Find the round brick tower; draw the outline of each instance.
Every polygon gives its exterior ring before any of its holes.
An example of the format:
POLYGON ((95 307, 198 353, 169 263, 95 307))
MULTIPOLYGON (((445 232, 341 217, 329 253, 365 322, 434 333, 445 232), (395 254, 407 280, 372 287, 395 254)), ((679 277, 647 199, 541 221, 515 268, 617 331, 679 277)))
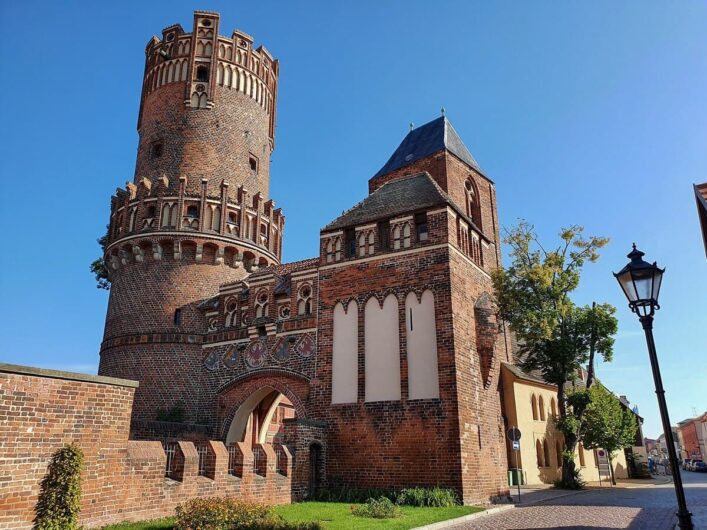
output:
POLYGON ((214 402, 202 380, 202 336, 211 326, 198 306, 218 293, 219 285, 241 279, 255 269, 280 262, 284 216, 269 197, 269 163, 273 146, 278 64, 264 47, 254 48, 251 36, 235 30, 230 38, 219 35, 219 16, 215 13, 196 11, 192 33, 185 33, 180 24, 163 29, 162 39, 154 37, 148 42, 138 123, 139 143, 134 179, 112 197, 108 241, 104 257, 112 283, 98 374, 140 380, 132 416, 136 423, 158 420, 159 410, 174 412, 176 404, 184 403, 187 423, 212 423, 214 402))

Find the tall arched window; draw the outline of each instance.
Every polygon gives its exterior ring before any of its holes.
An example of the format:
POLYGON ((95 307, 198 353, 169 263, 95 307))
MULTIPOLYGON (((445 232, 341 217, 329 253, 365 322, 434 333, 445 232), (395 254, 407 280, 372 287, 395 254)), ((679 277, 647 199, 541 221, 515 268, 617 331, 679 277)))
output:
POLYGON ((536 394, 532 394, 531 399, 532 414, 533 420, 538 420, 537 399, 535 395, 536 394))
POLYGON ((256 301, 256 318, 268 316, 268 292, 264 290, 257 295, 256 301))
POLYGON ((545 465, 546 467, 550 467, 551 461, 550 462, 550 457, 549 446, 547 440, 543 440, 543 453, 545 465))
POLYGON ((365 387, 365 401, 369 402, 393 400, 399 401, 401 397, 399 326, 398 301, 395 295, 391 294, 385 298, 382 308, 376 296, 370 298, 365 305, 364 314, 364 329, 365 387))
POLYGON ((543 449, 540 440, 536 440, 536 454, 537 466, 539 467, 543 467, 545 466, 543 449))
POLYGON ((562 465, 562 452, 563 454, 562 446, 559 440, 557 441, 556 442, 556 449, 557 467, 561 467, 562 465))
POLYGON ((465 191, 466 213, 472 220, 476 226, 480 229, 482 228, 479 199, 479 193, 473 180, 470 176, 465 183, 465 191))
POLYGON ((431 290, 425 290, 419 303, 416 295, 413 291, 407 295, 405 303, 406 336, 408 369, 408 399, 435 399, 439 397, 437 341, 434 296, 431 290))
POLYGON ((554 418, 557 416, 556 402, 554 398, 555 397, 551 398, 550 407, 551 416, 554 418))
POLYGON ((362 257, 366 255, 366 236, 364 232, 360 232, 358 236, 358 253, 360 257, 362 257))
POLYGON ((340 302, 336 304, 334 311, 333 326, 332 382, 332 403, 353 403, 357 402, 358 386, 358 308, 357 301, 350 301, 346 310, 340 302))
POLYGON ((544 400, 542 396, 539 396, 538 402, 539 416, 541 421, 545 421, 546 419, 544 400))

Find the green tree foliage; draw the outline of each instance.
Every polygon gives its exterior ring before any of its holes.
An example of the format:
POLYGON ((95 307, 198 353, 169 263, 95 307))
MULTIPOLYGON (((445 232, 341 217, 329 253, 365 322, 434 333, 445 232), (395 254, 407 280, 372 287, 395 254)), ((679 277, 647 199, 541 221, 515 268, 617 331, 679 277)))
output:
MULTIPOLYGON (((617 451, 633 445, 636 436, 637 428, 636 418, 632 412, 621 405, 618 399, 601 384, 596 384, 590 390, 582 392, 589 395, 589 401, 584 412, 583 420, 580 427, 579 434, 584 446, 590 449, 601 448, 606 449, 611 469, 611 463, 617 451)), ((612 472, 612 481, 615 485, 615 479, 612 472)))
POLYGON ((557 386, 558 416, 557 425, 565 439, 561 486, 571 488, 579 487, 573 456, 577 445, 579 430, 586 402, 568 403, 566 389, 576 381, 581 366, 589 365, 588 389, 594 381, 593 363, 595 353, 600 353, 606 362, 611 360, 617 324, 614 307, 607 304, 593 304, 589 306, 576 306, 569 296, 578 287, 582 269, 587 262, 596 262, 599 257, 599 250, 608 243, 608 239, 594 236, 585 239, 582 227, 574 226, 562 229, 559 235, 561 242, 556 248, 546 249, 539 241, 532 225, 522 220, 515 228, 507 232, 504 242, 510 246, 511 265, 505 269, 498 269, 493 272, 493 282, 501 316, 510 326, 518 340, 520 365, 525 371, 539 370, 546 381, 557 386))
POLYGON ((35 509, 36 517, 34 523, 34 530, 73 530, 78 529, 78 517, 80 510, 81 488, 81 471, 83 467, 83 452, 76 444, 70 444, 58 450, 53 454, 47 469, 47 473, 41 483, 39 497, 35 509))
POLYGON ((111 285, 108 272, 108 269, 103 257, 106 249, 108 238, 108 234, 106 230, 106 234, 97 240, 102 250, 102 255, 91 263, 90 268, 91 272, 94 274, 97 284, 97 288, 109 290, 111 285))

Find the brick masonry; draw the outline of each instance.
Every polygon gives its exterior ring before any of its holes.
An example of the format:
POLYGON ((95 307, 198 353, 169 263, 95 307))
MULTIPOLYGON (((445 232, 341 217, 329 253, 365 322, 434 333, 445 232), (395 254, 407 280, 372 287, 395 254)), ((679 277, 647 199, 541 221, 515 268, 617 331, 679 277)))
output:
POLYGON ((265 444, 257 449, 262 453, 260 472, 254 473, 253 450, 248 444, 238 444, 233 448, 238 464, 230 473, 228 448, 221 442, 208 441, 204 474, 199 474, 199 455, 193 442, 180 441, 176 449, 174 478, 165 478, 166 454, 160 441, 128 441, 133 396, 137 382, 7 365, 0 366, 0 520, 0 529, 31 529, 40 483, 53 452, 71 442, 77 443, 84 451, 85 465, 82 477, 81 523, 89 528, 122 521, 162 517, 173 514, 176 505, 191 498, 226 495, 268 503, 286 503, 291 501, 293 457, 287 447, 265 444))

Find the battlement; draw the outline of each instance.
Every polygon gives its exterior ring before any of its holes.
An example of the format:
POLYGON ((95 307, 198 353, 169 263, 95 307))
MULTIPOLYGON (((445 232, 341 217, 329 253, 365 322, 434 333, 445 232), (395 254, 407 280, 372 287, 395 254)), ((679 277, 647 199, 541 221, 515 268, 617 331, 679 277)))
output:
POLYGON ((146 62, 138 130, 142 122, 142 108, 147 97, 164 86, 176 83, 184 84, 184 105, 189 108, 210 109, 217 105, 220 88, 238 92, 252 98, 267 113, 270 123, 269 136, 274 143, 274 113, 279 71, 279 63, 264 46, 254 47, 254 39, 244 31, 234 30, 229 38, 218 34, 220 17, 216 12, 194 11, 193 33, 186 33, 178 23, 163 29, 161 39, 155 36, 148 41, 145 51, 146 62))
POLYGON ((248 271, 280 262, 285 218, 280 208, 276 208, 274 200, 265 200, 260 193, 252 194, 243 186, 239 186, 234 193, 229 194, 229 183, 220 181, 220 195, 209 194, 208 179, 200 180, 200 193, 190 192, 189 180, 185 175, 178 180, 176 189, 167 177, 163 176, 154 183, 148 178, 139 179, 138 184, 128 183, 124 189, 117 189, 111 200, 111 217, 105 260, 113 270, 134 261, 142 262, 148 255, 160 260, 163 254, 161 241, 170 241, 176 259, 181 258, 180 241, 193 240, 196 247, 195 258, 201 262, 204 244, 215 247, 213 264, 225 263, 237 267, 243 263, 248 271), (141 251, 143 247, 149 247, 147 252, 141 251))

